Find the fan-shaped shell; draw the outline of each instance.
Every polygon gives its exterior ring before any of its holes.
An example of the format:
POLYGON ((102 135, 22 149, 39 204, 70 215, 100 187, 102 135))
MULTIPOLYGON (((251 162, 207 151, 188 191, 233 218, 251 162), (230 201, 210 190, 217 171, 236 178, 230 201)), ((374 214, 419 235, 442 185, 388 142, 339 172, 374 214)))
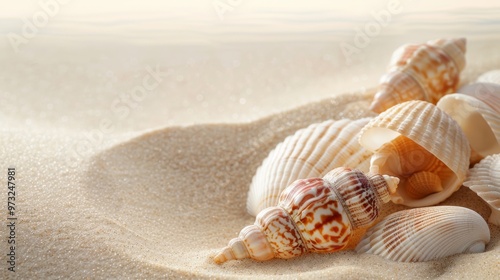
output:
MULTIPOLYGON (((471 95, 456 93, 444 97, 438 102, 437 106, 453 118, 461 127, 468 139, 472 150, 471 162, 476 162, 490 154, 500 153, 500 113, 476 97, 471 95)), ((499 102, 496 106, 500 106, 500 99, 497 101, 487 97, 484 93, 478 93, 474 95, 484 98, 494 105, 499 102)))
POLYGON ((478 77, 477 82, 492 83, 500 84, 500 69, 496 69, 498 70, 492 70, 485 73, 484 73, 478 77))
POLYGON ((375 112, 380 113, 393 106, 400 103, 411 100, 425 100, 434 104, 444 95, 455 91, 459 81, 460 71, 462 71, 465 65, 465 50, 466 40, 464 38, 446 40, 442 39, 430 41, 426 44, 416 45, 405 45, 397 49, 393 55, 389 67, 389 72, 381 78, 379 88, 370 107, 375 112))
POLYGON ((468 187, 489 204, 492 211, 488 221, 493 224, 500 226, 500 154, 495 154, 487 157, 477 164, 469 171, 469 175, 463 184, 468 187))
POLYGON ((429 206, 436 204, 446 199, 461 186, 469 166, 470 149, 468 141, 458 124, 449 116, 434 105, 423 101, 409 101, 395 106, 382 113, 370 121, 362 130, 359 141, 362 146, 371 151, 375 152, 371 160, 370 172, 389 175, 398 177, 401 181, 397 190, 396 194, 392 195, 392 202, 413 207, 429 206), (408 170, 404 171, 402 168, 408 160, 410 166, 415 166, 414 172, 427 171, 437 173, 441 179, 443 191, 430 194, 418 200, 407 195, 407 180, 412 174, 408 170), (390 147, 392 141, 405 139, 398 136, 402 136, 419 145, 411 148, 408 152, 399 154, 390 147), (431 163, 438 161, 443 164, 436 164, 435 171, 431 165, 421 169, 419 163, 431 163), (448 168, 443 169, 443 165, 448 168))
POLYGON ((376 254, 392 261, 405 262, 415 262, 428 261, 462 253, 476 253, 483 252, 490 239, 490 234, 488 226, 482 217, 474 211, 467 208, 455 206, 437 206, 399 211, 388 216, 368 230, 356 249, 358 253, 376 254))
POLYGON ((369 161, 372 153, 361 147, 356 139, 363 126, 367 124, 370 118, 355 120, 344 119, 335 121, 331 120, 311 125, 298 131, 293 135, 288 137, 271 152, 257 171, 250 186, 247 202, 247 209, 250 214, 255 215, 265 208, 277 205, 280 193, 295 180, 316 177, 321 177, 334 168, 342 166, 355 168, 367 173, 369 166, 369 161))

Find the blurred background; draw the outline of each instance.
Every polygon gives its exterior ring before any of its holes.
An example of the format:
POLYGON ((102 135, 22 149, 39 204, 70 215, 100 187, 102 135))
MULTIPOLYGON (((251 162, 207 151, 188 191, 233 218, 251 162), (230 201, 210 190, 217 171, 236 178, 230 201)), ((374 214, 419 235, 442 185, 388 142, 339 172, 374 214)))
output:
POLYGON ((52 129, 93 129, 104 119, 111 119, 117 132, 136 131, 166 126, 221 122, 247 122, 310 102, 349 92, 362 92, 377 86, 378 80, 385 71, 392 52, 404 43, 419 43, 442 37, 466 37, 468 41, 466 76, 474 78, 482 71, 500 68, 500 2, 483 0, 469 1, 427 1, 389 0, 336 2, 323 0, 293 1, 235 0, 185 0, 181 1, 111 0, 65 0, 11 1, 1 0, 0 23, 0 73, 0 119, 6 125, 26 129, 37 127, 52 129), (150 77, 155 78, 154 88, 143 84, 150 77))

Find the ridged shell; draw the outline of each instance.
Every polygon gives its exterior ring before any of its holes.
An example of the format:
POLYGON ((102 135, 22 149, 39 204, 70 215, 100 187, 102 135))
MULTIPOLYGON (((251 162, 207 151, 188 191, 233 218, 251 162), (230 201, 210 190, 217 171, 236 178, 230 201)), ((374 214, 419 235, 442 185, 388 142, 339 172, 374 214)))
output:
POLYGON ((475 253, 484 252, 486 244, 490 241, 489 227, 481 216, 474 211, 467 208, 455 206, 437 206, 399 211, 388 216, 368 230, 356 249, 358 253, 376 254, 392 261, 405 262, 420 262, 433 260, 461 253, 475 253))
MULTIPOLYGON (((374 152, 371 161, 370 172, 396 176, 401 179, 397 192, 392 198, 392 202, 413 207, 430 206, 438 203, 446 199, 461 186, 469 166, 470 148, 468 140, 458 124, 449 116, 434 105, 424 101, 410 101, 394 106, 373 119, 364 127, 360 135, 360 144, 367 149, 374 152), (408 196, 405 189, 408 177, 412 174, 403 173, 401 169, 402 163, 410 161, 412 165, 418 167, 420 162, 434 162, 436 158, 444 164, 451 172, 447 172, 438 166, 442 185, 443 191, 431 194, 421 199, 414 199, 408 196), (424 149, 413 148, 415 152, 400 155, 390 152, 386 148, 390 143, 401 135, 411 140, 424 149), (435 158, 427 158, 428 154, 432 154, 435 158)), ((423 171, 431 171, 427 169, 423 171)))
POLYGON ((487 202, 491 209, 491 214, 488 220, 491 223, 500 226, 500 154, 496 154, 487 157, 470 169, 467 179, 465 180, 464 185, 468 187, 472 190, 477 193, 477 195, 487 202))
POLYGON ((465 38, 444 40, 446 39, 441 39, 427 42, 427 44, 415 45, 405 45, 397 49, 393 55, 390 63, 388 73, 381 78, 380 83, 379 90, 376 94, 370 108, 374 112, 380 113, 397 104, 411 100, 424 100, 434 104, 444 95, 455 91, 459 81, 460 73, 463 69, 465 65, 465 49, 466 42, 465 38))
POLYGON ((273 150, 263 162, 254 176, 249 190, 247 202, 247 211, 254 216, 262 210, 268 207, 277 205, 280 193, 295 180, 316 177, 321 177, 334 168, 344 166, 355 168, 368 173, 370 157, 372 153, 361 147, 357 141, 358 135, 363 126, 367 124, 370 118, 355 120, 344 119, 335 121, 331 120, 311 125, 306 128, 299 130, 293 135, 288 137, 273 150))
POLYGON ((420 199, 430 194, 439 192, 443 191, 440 177, 434 173, 425 171, 423 171, 414 174, 408 178, 407 185, 407 192, 408 196, 414 199, 420 199))
MULTIPOLYGON (((500 112, 495 111, 494 109, 477 98, 469 95, 457 93, 446 96, 439 101, 437 106, 453 118, 461 127, 468 139, 472 150, 471 161, 473 164, 488 155, 493 154, 500 153, 500 112)), ((490 99, 491 103, 496 103, 490 99)), ((497 106, 500 106, 499 102, 497 106)))
POLYGON ((243 228, 238 238, 233 239, 214 258, 215 263, 221 263, 231 260, 249 258, 257 260, 267 260, 273 258, 291 258, 307 252, 327 253, 345 249, 350 240, 354 230, 368 227, 376 221, 380 213, 382 204, 390 201, 390 192, 395 190, 399 179, 384 175, 372 175, 368 176, 358 170, 341 167, 333 170, 321 178, 313 178, 296 180, 281 193, 278 206, 269 207, 261 211, 257 216, 254 224, 243 228))
POLYGON ((485 73, 484 73, 478 77, 477 82, 490 83, 500 84, 500 70, 492 70, 485 73))

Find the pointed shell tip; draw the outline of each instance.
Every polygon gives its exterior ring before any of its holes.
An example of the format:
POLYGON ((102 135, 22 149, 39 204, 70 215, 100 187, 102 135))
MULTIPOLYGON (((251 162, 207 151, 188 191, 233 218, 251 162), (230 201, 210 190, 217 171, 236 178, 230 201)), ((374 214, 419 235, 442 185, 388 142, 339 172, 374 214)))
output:
POLYGON ((455 44, 459 47, 461 51, 465 53, 466 43, 466 38, 462 37, 463 38, 458 38, 454 40, 455 44))
POLYGON ((225 247, 217 253, 213 259, 215 263, 220 265, 221 264, 230 260, 234 259, 232 254, 231 253, 231 248, 229 247, 225 247))

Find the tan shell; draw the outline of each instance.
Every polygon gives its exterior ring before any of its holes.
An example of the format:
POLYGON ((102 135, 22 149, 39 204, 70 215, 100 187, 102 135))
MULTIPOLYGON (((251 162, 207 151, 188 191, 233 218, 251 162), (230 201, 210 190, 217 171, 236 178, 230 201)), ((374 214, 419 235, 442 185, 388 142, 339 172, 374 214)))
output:
POLYGON ((288 137, 273 150, 263 162, 254 176, 249 190, 247 202, 247 209, 250 214, 255 216, 262 210, 268 207, 277 205, 280 193, 295 180, 316 177, 321 177, 334 168, 344 166, 358 169, 364 172, 368 172, 371 153, 359 145, 357 138, 363 126, 367 124, 370 118, 355 120, 344 119, 335 121, 331 120, 311 125, 298 131, 293 135, 288 137))
POLYGON ((423 172, 418 172, 409 177, 407 181, 407 186, 406 190, 409 197, 415 199, 420 199, 425 197, 430 194, 440 192, 444 190, 441 184, 441 180, 439 176, 435 173, 426 171, 421 171, 423 172))
POLYGON ((214 257, 214 261, 219 264, 231 260, 250 258, 257 260, 266 260, 274 258, 291 258, 309 252, 326 253, 338 251, 346 248, 355 230, 369 227, 378 219, 382 204, 389 202, 390 198, 389 193, 395 190, 399 179, 384 175, 365 175, 362 171, 339 167, 326 174, 324 178, 313 178, 296 180, 281 193, 278 206, 269 207, 261 211, 257 216, 254 224, 243 228, 238 237, 234 239, 214 257))
POLYGON ((434 105, 423 101, 410 101, 394 106, 370 121, 363 129, 360 135, 360 144, 367 149, 374 152, 371 161, 370 172, 375 173, 386 174, 400 178, 401 180, 396 194, 392 195, 392 202, 413 207, 417 207, 434 205, 446 199, 461 186, 469 166, 470 149, 468 141, 458 124, 449 116, 434 105), (407 180, 413 172, 427 171, 436 173, 441 179, 443 191, 430 194, 423 198, 417 199, 409 197, 407 191, 407 180), (398 136, 403 136, 419 145, 410 147, 409 152, 397 153, 405 149, 395 149, 392 140, 406 140, 398 136))
MULTIPOLYGON (((471 159, 472 164, 488 155, 493 154, 500 153, 500 113, 479 99, 470 95, 457 93, 446 96, 439 101, 437 106, 453 118, 461 127, 468 139, 472 149, 471 159)), ((487 97, 483 94, 479 94, 480 97, 487 97)), ((500 106, 499 102, 496 106, 500 106)))
POLYGON ((488 221, 493 224, 500 226, 500 154, 495 154, 487 157, 470 169, 468 177, 463 184, 475 192, 484 200, 488 203, 492 211, 488 221))
POLYGON ((500 69, 496 69, 498 70, 492 70, 485 73, 484 73, 478 77, 477 82, 490 83, 500 84, 500 69))
POLYGON ((481 216, 474 211, 467 208, 455 206, 434 206, 400 211, 387 216, 374 226, 368 230, 356 249, 358 253, 376 254, 392 261, 405 262, 420 262, 433 260, 461 253, 475 253, 484 252, 486 244, 490 241, 489 227, 481 216))
POLYGON ((460 38, 458 39, 441 39, 427 42, 427 44, 415 45, 405 45, 397 49, 393 55, 389 67, 389 72, 383 76, 380 81, 379 91, 375 95, 374 99, 370 107, 372 111, 380 113, 397 104, 411 100, 424 100, 435 104, 440 98, 446 94, 454 92, 459 82, 460 73, 463 69, 465 65, 465 54, 466 38, 460 38))

